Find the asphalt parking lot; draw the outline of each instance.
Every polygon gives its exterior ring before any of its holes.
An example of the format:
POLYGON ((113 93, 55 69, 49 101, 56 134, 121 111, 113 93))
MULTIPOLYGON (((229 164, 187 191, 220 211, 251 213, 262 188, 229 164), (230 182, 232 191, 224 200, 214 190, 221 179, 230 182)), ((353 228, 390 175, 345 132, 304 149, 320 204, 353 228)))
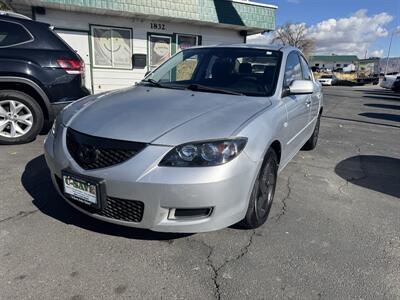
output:
POLYGON ((31 144, 16 146, 0 146, 0 299, 9 299, 246 299, 400 299, 400 95, 374 87, 325 87, 325 108, 321 126, 319 145, 315 151, 299 153, 280 175, 276 197, 269 219, 265 225, 253 231, 230 228, 215 232, 189 235, 163 234, 117 226, 90 219, 71 208, 58 197, 52 186, 42 153, 43 136, 31 144))

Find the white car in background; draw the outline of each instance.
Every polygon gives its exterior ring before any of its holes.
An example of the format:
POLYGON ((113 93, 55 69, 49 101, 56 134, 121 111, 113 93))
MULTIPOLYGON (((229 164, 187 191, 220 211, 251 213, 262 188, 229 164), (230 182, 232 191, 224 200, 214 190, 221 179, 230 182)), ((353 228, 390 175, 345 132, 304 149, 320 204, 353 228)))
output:
POLYGON ((333 75, 322 75, 318 80, 322 85, 327 86, 332 86, 336 84, 338 80, 336 76, 332 74, 333 75))
POLYGON ((385 75, 383 79, 380 84, 380 85, 382 88, 391 89, 393 85, 393 84, 400 75, 400 73, 393 75, 385 75))

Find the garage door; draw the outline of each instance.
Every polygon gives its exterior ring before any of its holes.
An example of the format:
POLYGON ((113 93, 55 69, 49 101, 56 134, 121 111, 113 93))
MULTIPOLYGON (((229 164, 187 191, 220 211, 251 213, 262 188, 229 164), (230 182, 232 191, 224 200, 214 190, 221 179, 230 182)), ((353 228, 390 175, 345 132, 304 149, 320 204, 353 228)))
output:
POLYGON ((84 61, 86 66, 85 86, 92 91, 91 65, 89 45, 89 41, 88 32, 73 31, 63 30, 55 30, 63 40, 69 44, 71 48, 75 50, 81 57, 84 61))

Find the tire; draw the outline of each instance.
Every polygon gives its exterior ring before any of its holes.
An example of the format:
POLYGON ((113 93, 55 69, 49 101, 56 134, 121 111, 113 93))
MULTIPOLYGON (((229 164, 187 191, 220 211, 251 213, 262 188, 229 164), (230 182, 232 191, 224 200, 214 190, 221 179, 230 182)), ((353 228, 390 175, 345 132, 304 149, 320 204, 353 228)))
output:
POLYGON ((304 145, 302 148, 302 150, 310 151, 311 150, 315 149, 318 141, 319 132, 320 126, 321 114, 319 114, 312 136, 309 139, 304 145))
POLYGON ((277 180, 278 162, 277 156, 274 150, 270 148, 267 152, 262 166, 253 187, 246 216, 239 224, 243 228, 250 229, 254 229, 259 227, 265 223, 268 217, 272 204, 275 192, 276 184, 277 180))
POLYGON ((44 122, 44 118, 42 110, 39 104, 30 96, 22 92, 13 90, 0 90, 0 144, 6 145, 10 145, 26 143, 34 140, 41 130, 44 122))

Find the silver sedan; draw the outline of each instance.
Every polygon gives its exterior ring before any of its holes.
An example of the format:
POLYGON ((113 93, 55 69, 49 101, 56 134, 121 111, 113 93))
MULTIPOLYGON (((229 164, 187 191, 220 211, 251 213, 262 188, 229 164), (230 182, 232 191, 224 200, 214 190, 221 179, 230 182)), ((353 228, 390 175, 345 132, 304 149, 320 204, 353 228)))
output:
POLYGON ((316 146, 323 103, 320 85, 316 82, 302 53, 297 48, 259 45, 232 45, 191 48, 178 53, 151 73, 142 81, 131 88, 86 97, 65 108, 58 117, 45 143, 45 155, 56 188, 68 203, 85 214, 107 222, 165 232, 200 232, 220 229, 237 223, 246 228, 256 228, 266 222, 273 200, 278 174, 301 149, 311 150, 316 146))

